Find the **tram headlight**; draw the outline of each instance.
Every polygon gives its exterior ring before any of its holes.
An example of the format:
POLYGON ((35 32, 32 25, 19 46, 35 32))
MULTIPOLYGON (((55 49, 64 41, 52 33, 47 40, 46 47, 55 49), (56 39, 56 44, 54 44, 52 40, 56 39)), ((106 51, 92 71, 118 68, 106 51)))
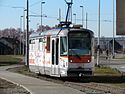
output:
POLYGON ((71 63, 74 61, 70 60, 71 63))
POLYGON ((88 60, 88 64, 90 61, 91 60, 88 60))

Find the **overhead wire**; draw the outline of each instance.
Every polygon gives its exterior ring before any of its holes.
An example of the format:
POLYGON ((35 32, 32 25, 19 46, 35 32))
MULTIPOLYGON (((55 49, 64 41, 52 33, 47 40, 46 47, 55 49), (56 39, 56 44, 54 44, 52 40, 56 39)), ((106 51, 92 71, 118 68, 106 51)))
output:
POLYGON ((1 5, 0 3, 0 7, 7 7, 11 8, 13 6, 7 5, 1 5))

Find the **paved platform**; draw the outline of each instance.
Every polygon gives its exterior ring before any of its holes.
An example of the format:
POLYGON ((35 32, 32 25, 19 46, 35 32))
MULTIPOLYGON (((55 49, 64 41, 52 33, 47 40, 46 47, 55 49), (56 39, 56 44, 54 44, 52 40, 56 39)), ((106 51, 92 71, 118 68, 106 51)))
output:
POLYGON ((3 78, 7 80, 20 85, 24 87, 30 92, 32 93, 30 94, 85 94, 85 93, 69 87, 64 86, 60 84, 55 83, 46 81, 45 80, 41 80, 36 78, 25 76, 17 73, 13 73, 5 70, 12 67, 17 67, 15 66, 3 66, 5 67, 0 67, 0 78, 3 78))

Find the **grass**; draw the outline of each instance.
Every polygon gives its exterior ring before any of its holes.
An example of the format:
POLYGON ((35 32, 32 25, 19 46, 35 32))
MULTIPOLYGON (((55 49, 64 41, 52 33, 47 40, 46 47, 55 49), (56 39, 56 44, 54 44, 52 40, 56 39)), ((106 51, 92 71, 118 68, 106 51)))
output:
POLYGON ((123 88, 125 88, 125 76, 123 75, 121 75, 123 74, 116 69, 114 69, 107 67, 96 67, 95 70, 95 77, 92 77, 94 78, 90 80, 97 83, 111 84, 113 86, 117 86, 123 88))
POLYGON ((118 59, 122 60, 125 60, 125 57, 118 57, 120 58, 115 58, 113 59, 120 60, 118 59))
POLYGON ((20 61, 21 63, 22 57, 23 56, 16 55, 0 55, 0 66, 10 65, 19 63, 20 61))
POLYGON ((115 83, 111 85, 116 86, 123 88, 125 88, 125 83, 122 83, 116 84, 115 83))
POLYGON ((121 75, 121 74, 117 69, 113 69, 109 67, 95 67, 95 75, 121 75))

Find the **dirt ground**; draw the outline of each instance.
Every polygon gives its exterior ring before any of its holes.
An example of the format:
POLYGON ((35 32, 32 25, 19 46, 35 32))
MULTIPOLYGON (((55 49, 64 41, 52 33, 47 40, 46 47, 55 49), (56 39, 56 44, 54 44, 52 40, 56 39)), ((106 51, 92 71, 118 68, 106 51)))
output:
POLYGON ((17 85, 9 82, 5 80, 0 78, 0 94, 30 94, 30 93, 20 86, 17 85))

